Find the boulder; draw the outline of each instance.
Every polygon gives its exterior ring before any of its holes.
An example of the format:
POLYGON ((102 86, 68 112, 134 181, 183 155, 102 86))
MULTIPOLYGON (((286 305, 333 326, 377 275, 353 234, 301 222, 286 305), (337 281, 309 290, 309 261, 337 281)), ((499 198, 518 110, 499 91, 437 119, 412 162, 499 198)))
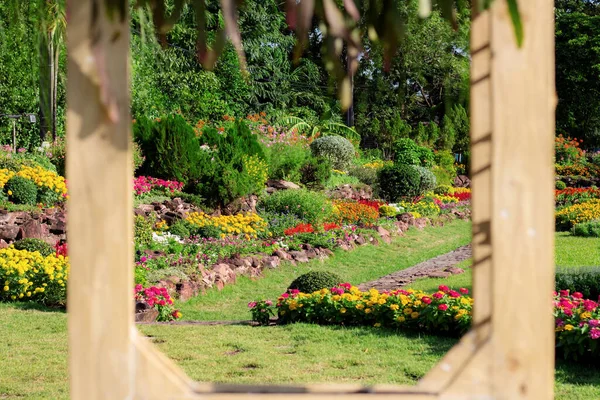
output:
POLYGON ((465 175, 458 175, 454 180, 454 186, 457 187, 462 187, 469 188, 471 183, 470 179, 465 175))
POLYGON ((345 184, 328 191, 327 195, 332 198, 337 199, 360 200, 367 200, 372 198, 372 188, 367 185, 357 185, 345 184))
POLYGON ((305 253, 308 259, 313 259, 318 257, 319 255, 319 254, 316 249, 312 248, 307 250, 306 249, 305 253))
POLYGON ((279 190, 300 189, 300 186, 292 182, 287 181, 283 180, 270 180, 266 183, 268 188, 271 188, 277 190, 279 190))
POLYGON ((425 217, 421 217, 414 220, 414 226, 420 230, 424 229, 425 227, 429 225, 429 219, 425 217))
POLYGON ((262 262, 262 266, 265 268, 274 269, 279 267, 280 265, 280 258, 277 256, 267 256, 269 257, 265 257, 261 260, 262 262))
POLYGON ((20 231, 20 230, 19 226, 15 225, 3 225, 5 226, 0 226, 0 239, 7 241, 5 242, 10 242, 14 241, 17 237, 20 231))
POLYGON ((275 249, 274 255, 278 256, 281 260, 291 260, 292 258, 292 256, 283 250, 281 249, 277 249, 276 251, 275 249))
POLYGON ((358 235, 355 241, 358 245, 363 245, 368 244, 368 241, 362 235, 358 235))
POLYGON ((158 312, 155 308, 151 308, 138 312, 135 313, 135 322, 144 323, 150 323, 155 322, 158 316, 158 312))
POLYGON ((406 222, 402 221, 396 221, 395 224, 398 234, 402 234, 408 230, 410 225, 406 222))
POLYGON ((21 226, 17 235, 17 240, 25 238, 32 238, 41 239, 49 234, 49 228, 47 225, 43 224, 37 219, 31 219, 21 226))
POLYGON ((176 285, 176 291, 178 295, 179 300, 186 301, 193 297, 197 296, 199 292, 200 285, 195 282, 189 281, 185 281, 176 285))
POLYGON ((305 251, 290 251, 289 254, 294 258, 292 259, 298 262, 303 263, 309 262, 309 259, 305 251))
POLYGON ((326 248, 320 248, 321 256, 328 257, 332 256, 335 254, 330 249, 326 248))
POLYGON ((212 267, 212 270, 215 272, 216 276, 215 282, 222 281, 220 282, 226 283, 235 282, 236 278, 236 275, 230 265, 224 263, 220 263, 212 267))
POLYGON ((401 221, 407 224, 410 226, 414 225, 414 220, 415 220, 414 216, 410 213, 400 213, 402 214, 398 214, 396 218, 397 218, 398 221, 401 221))
POLYGON ((461 268, 456 267, 452 266, 453 267, 449 267, 444 270, 446 272, 448 272, 453 275, 460 274, 464 273, 464 270, 461 268))

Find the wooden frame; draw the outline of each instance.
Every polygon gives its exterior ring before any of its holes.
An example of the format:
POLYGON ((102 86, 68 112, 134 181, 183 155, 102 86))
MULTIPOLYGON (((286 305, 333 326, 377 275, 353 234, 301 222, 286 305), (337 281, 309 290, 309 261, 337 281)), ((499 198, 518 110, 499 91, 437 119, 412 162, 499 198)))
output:
POLYGON ((68 4, 68 120, 69 240, 72 267, 68 297, 71 395, 73 399, 156 399, 211 398, 227 399, 255 397, 278 399, 310 395, 312 400, 331 396, 418 399, 549 399, 553 398, 554 340, 551 296, 553 289, 553 149, 555 96, 554 91, 553 2, 549 0, 518 1, 524 25, 524 42, 522 48, 517 47, 505 0, 496 0, 492 9, 475 17, 472 28, 472 86, 471 93, 474 283, 475 308, 473 328, 416 387, 376 386, 368 389, 357 385, 317 385, 286 387, 195 384, 136 331, 133 320, 132 287, 132 181, 128 79, 129 21, 109 20, 101 2, 90 0, 71 0, 68 4))

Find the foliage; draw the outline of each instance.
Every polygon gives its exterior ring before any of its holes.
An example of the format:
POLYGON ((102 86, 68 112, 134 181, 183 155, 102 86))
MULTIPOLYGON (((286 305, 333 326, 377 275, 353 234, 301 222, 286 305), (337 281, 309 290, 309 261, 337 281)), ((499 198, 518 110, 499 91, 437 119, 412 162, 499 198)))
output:
POLYGON ((340 276, 335 273, 327 271, 310 271, 294 279, 287 289, 293 293, 312 293, 322 289, 336 286, 344 280, 340 276))
POLYGON ((560 166, 579 164, 584 158, 584 151, 580 148, 580 144, 582 141, 565 137, 561 134, 555 138, 555 162, 560 166))
POLYGON ((398 205, 406 212, 409 212, 421 216, 432 217, 440 214, 440 206, 434 201, 424 199, 417 202, 402 202, 398 205))
POLYGON ((378 182, 378 176, 377 178, 378 169, 369 167, 364 165, 362 166, 355 166, 349 169, 349 175, 357 178, 361 182, 367 185, 372 186, 376 185, 378 182))
POLYGON ((567 188, 565 182, 558 180, 557 182, 556 180, 555 186, 556 190, 563 190, 567 188))
POLYGON ((306 222, 314 225, 319 224, 326 220, 333 213, 333 208, 331 204, 323 194, 300 189, 298 190, 282 190, 272 194, 262 199, 259 205, 264 211, 283 214, 291 214, 306 222))
POLYGON ((595 188, 564 188, 566 189, 556 190, 555 193, 555 199, 556 207, 560 209, 566 206, 569 206, 580 203, 583 203, 593 199, 600 199, 600 190, 595 188))
POLYGON ((52 254, 45 257, 38 252, 32 252, 25 250, 18 250, 11 247, 0 250, 0 284, 3 288, 0 292, 0 300, 5 301, 21 300, 25 301, 32 300, 39 303, 50 305, 64 305, 66 300, 66 284, 69 273, 69 265, 68 258, 52 254))
POLYGON ((249 193, 259 193, 263 191, 268 178, 268 165, 266 161, 257 155, 245 155, 242 159, 244 172, 248 175, 249 183, 250 184, 249 193))
POLYGON ((169 232, 182 238, 186 238, 190 236, 191 232, 188 226, 188 222, 184 220, 176 220, 169 228, 169 232))
POLYGON ((420 180, 419 191, 420 193, 424 193, 433 190, 437 185, 437 181, 435 175, 428 169, 424 167, 416 166, 412 167, 417 170, 420 176, 420 180))
POLYGON ((394 202, 406 197, 414 197, 420 194, 420 189, 421 177, 418 171, 411 165, 396 164, 391 166, 387 166, 378 171, 378 177, 381 197, 382 196, 385 200, 394 202))
POLYGON ((597 220, 586 222, 575 224, 572 229, 573 236, 592 237, 596 237, 600 238, 600 219, 597 220))
POLYGON ((133 156, 134 174, 137 169, 141 167, 141 166, 145 160, 145 158, 142 153, 141 149, 138 143, 137 142, 133 142, 133 156))
POLYGON ((15 175, 6 182, 4 189, 8 196, 9 200, 17 204, 22 204, 35 205, 38 193, 38 189, 34 182, 21 176, 17 176, 15 175))
POLYGON ((255 301, 248 303, 248 307, 250 310, 252 316, 252 320, 257 322, 260 325, 269 325, 271 317, 275 317, 275 313, 272 307, 272 300, 266 300, 264 301, 255 301))
POLYGON ((332 218, 337 224, 354 224, 362 226, 370 226, 374 224, 379 217, 379 210, 369 205, 351 201, 334 201, 334 212, 332 218))
POLYGON ((231 215, 211 216, 201 212, 193 212, 187 216, 186 221, 193 227, 203 229, 209 229, 217 235, 202 235, 205 237, 218 237, 223 238, 227 236, 239 236, 245 238, 246 240, 266 234, 267 224, 258 214, 252 213, 231 215))
POLYGON ((347 283, 324 286, 320 291, 316 286, 309 288, 316 290, 296 291, 290 290, 279 297, 277 305, 279 317, 282 322, 303 322, 325 324, 380 326, 439 333, 462 334, 471 326, 473 298, 466 296, 469 290, 462 288, 458 291, 451 290, 446 286, 440 286, 438 291, 432 294, 411 290, 397 290, 387 293, 380 293, 375 289, 363 292, 347 283))
POLYGON ((332 119, 331 113, 327 113, 324 117, 323 115, 317 124, 313 125, 299 117, 293 116, 287 116, 281 119, 282 124, 290 127, 289 132, 305 133, 310 137, 321 136, 321 137, 333 135, 340 136, 352 141, 356 142, 360 141, 360 135, 352 128, 332 119))
POLYGON ((140 176, 134 179, 133 187, 135 194, 139 196, 153 191, 157 192, 161 192, 167 194, 173 194, 174 192, 182 190, 184 185, 182 182, 172 181, 156 178, 145 176, 140 176))
POLYGON ((181 318, 181 313, 172 307, 173 301, 168 293, 166 288, 151 287, 149 288, 144 288, 139 284, 134 287, 134 299, 137 301, 144 302, 149 306, 156 309, 158 313, 157 321, 164 322, 175 320, 181 318))
POLYGON ((380 215, 383 217, 395 217, 399 212, 399 211, 398 207, 390 205, 382 205, 379 209, 380 215))
POLYGON ((145 248, 150 246, 152 242, 152 237, 154 222, 153 218, 145 218, 142 216, 136 215, 134 219, 134 241, 137 248, 145 248))
POLYGON ((276 144, 270 148, 269 157, 269 178, 274 179, 281 179, 296 182, 300 182, 300 169, 310 154, 308 150, 301 146, 281 144, 276 144))
POLYGON ((318 189, 322 189, 331 176, 331 164, 328 159, 324 158, 312 157, 307 159, 300 169, 300 182, 308 188, 313 190, 318 189))
POLYGON ((451 187, 447 185, 439 185, 434 189, 434 193, 438 195, 445 195, 451 192, 451 187))
POLYGON ((58 175, 62 176, 66 176, 66 142, 64 137, 58 137, 50 146, 46 154, 51 162, 54 166, 58 175))
POLYGON ((558 231, 571 229, 574 225, 582 223, 600 219, 600 199, 593 199, 583 203, 571 205, 560 210, 555 213, 556 224, 556 228, 558 231))
POLYGON ((315 157, 321 157, 330 161, 333 168, 340 170, 343 170, 348 167, 355 156, 355 150, 353 145, 346 139, 340 136, 333 135, 329 136, 321 137, 313 141, 310 146, 312 153, 315 157))
POLYGON ((357 177, 346 174, 341 174, 334 171, 330 177, 327 181, 325 185, 327 189, 335 189, 343 185, 348 185, 357 186, 362 185, 361 181, 357 177))
POLYGON ((285 235, 285 231, 296 226, 303 221, 294 214, 290 213, 264 212, 261 212, 261 216, 267 223, 269 232, 271 232, 272 236, 276 238, 282 237, 285 235))
POLYGON ((55 250, 52 246, 40 239, 32 238, 25 238, 15 242, 13 246, 17 250, 25 250, 31 252, 37 251, 44 257, 55 254, 55 250))
POLYGON ((560 292, 555 294, 554 301, 555 306, 554 310, 556 338, 556 347, 558 352, 562 354, 565 358, 578 359, 583 358, 596 359, 600 354, 600 347, 598 344, 600 337, 600 310, 596 301, 584 299, 582 293, 576 292, 571 294, 566 290, 560 290, 560 292))
POLYGON ((582 293, 585 298, 594 299, 600 298, 600 269, 597 267, 583 267, 579 268, 558 268, 555 275, 555 282, 556 291, 566 290, 572 293, 578 292, 582 293))
POLYGON ((414 165, 427 167, 431 167, 434 163, 434 156, 432 151, 428 148, 417 144, 414 140, 408 138, 398 139, 394 146, 395 156, 395 161, 397 164, 414 165))

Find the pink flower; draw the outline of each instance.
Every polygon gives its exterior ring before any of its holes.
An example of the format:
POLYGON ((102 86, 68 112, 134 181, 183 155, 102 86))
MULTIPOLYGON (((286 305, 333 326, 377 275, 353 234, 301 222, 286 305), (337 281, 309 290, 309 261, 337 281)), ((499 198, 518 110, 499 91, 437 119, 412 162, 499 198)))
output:
POLYGON ((270 300, 268 300, 264 303, 268 306, 272 306, 272 301, 270 300))
POLYGON ((420 300, 425 304, 430 304, 432 301, 430 297, 425 296, 420 300))
POLYGON ((583 294, 579 292, 576 292, 572 294, 572 297, 578 299, 579 299, 583 298, 583 294))
POLYGON ((569 290, 560 290, 560 296, 563 297, 568 297, 569 295, 569 290))
POLYGON ((288 293, 284 293, 280 296, 283 298, 284 298, 284 299, 289 297, 289 294, 288 293))
POLYGON ((460 293, 456 292, 458 291, 451 290, 450 292, 449 290, 449 296, 455 298, 460 297, 460 293))
POLYGON ((438 306, 438 310, 445 311, 448 309, 448 305, 446 304, 439 304, 438 306))
POLYGON ((142 256, 140 259, 140 263, 141 262, 143 263, 147 261, 147 257, 146 256, 142 256))
POLYGON ((466 288, 461 288, 459 289, 460 293, 464 294, 468 294, 469 292, 470 291, 466 288))
POLYGON ((592 328, 590 332, 590 337, 592 340, 596 340, 600 338, 600 329, 596 328, 592 328))
POLYGON ((435 299, 440 299, 444 297, 445 295, 445 294, 441 292, 437 292, 432 295, 435 299))
POLYGON ((255 307, 257 303, 253 301, 254 302, 249 302, 248 305, 249 308, 251 309, 255 307))
POLYGON ((441 285, 437 288, 441 291, 444 292, 448 292, 449 290, 448 286, 444 285, 441 285))
POLYGON ((599 327, 600 325, 600 320, 589 320, 588 323, 591 327, 599 327))

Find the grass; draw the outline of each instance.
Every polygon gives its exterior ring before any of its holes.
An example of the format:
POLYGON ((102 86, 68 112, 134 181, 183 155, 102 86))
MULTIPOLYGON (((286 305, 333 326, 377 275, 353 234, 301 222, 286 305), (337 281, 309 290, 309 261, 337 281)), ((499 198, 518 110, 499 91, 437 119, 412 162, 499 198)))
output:
POLYGON ((600 240, 596 238, 589 238, 572 236, 567 232, 556 233, 555 249, 556 257, 556 265, 563 267, 600 266, 600 240))
MULTIPOLYGON (((228 383, 332 383, 336 382, 414 384, 455 344, 455 339, 428 335, 407 334, 366 327, 350 328, 296 324, 278 327, 220 326, 140 326, 140 330, 151 338, 162 351, 177 362, 195 380, 228 383)), ((366 246, 352 252, 336 254, 335 258, 321 263, 316 261, 295 267, 289 266, 268 272, 265 278, 257 281, 243 280, 220 291, 212 291, 183 305, 189 318, 220 319, 247 319, 246 302, 257 297, 272 297, 281 293, 294 276, 311 269, 333 269, 355 283, 372 279, 409 266, 462 245, 469 240, 469 223, 458 223, 440 228, 410 232, 390 245, 376 247, 366 246)), ((21 303, 0 304, 0 399, 68 399, 68 391, 66 313, 21 303)), ((600 376, 597 369, 558 361, 556 371, 556 399, 600 399, 600 376)), ((410 286, 430 291, 435 289, 440 282, 454 286, 470 286, 469 271, 443 280, 421 280, 410 286)), ((557 249, 567 242, 557 238, 557 249)), ((464 269, 470 264, 467 260, 461 264, 464 269)))
POLYGON ((366 246, 349 252, 337 251, 335 256, 323 261, 317 260, 294 266, 288 263, 284 264, 278 269, 266 271, 264 277, 256 281, 243 277, 239 278, 236 284, 227 286, 222 290, 209 290, 206 294, 176 305, 182 311, 184 320, 242 320, 249 319, 250 315, 247 309, 247 303, 260 298, 269 298, 274 299, 280 295, 297 276, 312 270, 327 270, 335 272, 350 283, 357 284, 375 279, 411 266, 469 243, 471 238, 470 222, 456 221, 443 227, 430 227, 422 231, 411 229, 403 237, 395 238, 391 244, 381 244, 377 246, 366 246))

